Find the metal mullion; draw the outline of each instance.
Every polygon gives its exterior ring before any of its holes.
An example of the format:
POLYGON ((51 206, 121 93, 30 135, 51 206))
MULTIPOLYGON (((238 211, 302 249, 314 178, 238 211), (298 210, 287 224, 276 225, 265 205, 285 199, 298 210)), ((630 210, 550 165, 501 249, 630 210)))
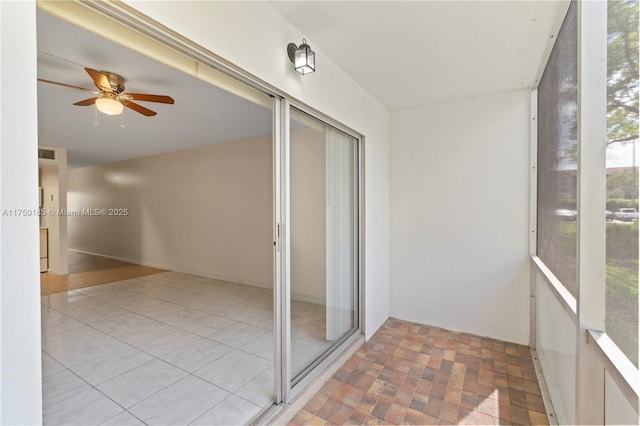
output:
MULTIPOLYGON (((537 159, 537 147, 538 141, 537 136, 538 118, 537 120, 538 97, 538 89, 532 89, 530 95, 530 154, 529 165, 530 175, 529 180, 530 184, 529 205, 530 212, 529 233, 529 252, 530 256, 537 256, 537 180, 538 176, 537 159)), ((530 271, 530 313, 529 336, 529 346, 534 349, 537 347, 537 295, 536 270, 531 264, 530 271)))
POLYGON ((359 261, 358 265, 359 279, 357 284, 358 288, 358 320, 359 318, 358 328, 363 335, 366 335, 365 330, 364 312, 365 308, 364 296, 365 290, 365 233, 364 235, 366 217, 365 216, 365 169, 364 160, 365 146, 364 137, 359 138, 358 151, 358 216, 358 257, 359 261))
POLYGON ((353 269, 353 299, 352 301, 354 328, 360 328, 359 317, 359 300, 358 296, 360 287, 360 259, 359 255, 360 251, 360 243, 359 239, 360 231, 360 204, 359 195, 360 181, 359 162, 360 164, 359 148, 361 141, 355 138, 355 145, 353 148, 354 162, 353 160, 354 186, 354 207, 353 216, 354 220, 353 227, 353 269))
POLYGON ((281 212, 282 219, 280 229, 280 239, 282 243, 282 276, 280 298, 281 296, 282 310, 281 314, 282 320, 282 357, 281 361, 282 371, 282 390, 283 402, 288 403, 291 399, 291 278, 290 273, 291 269, 290 230, 291 225, 290 196, 291 161, 290 156, 290 135, 291 105, 287 99, 283 99, 281 106, 281 126, 282 134, 280 154, 281 158, 281 212))
POLYGON ((604 381, 603 366, 589 346, 588 330, 604 331, 605 311, 605 241, 606 225, 603 215, 606 205, 606 153, 607 25, 607 2, 578 2, 578 9, 578 182, 577 200, 578 204, 577 233, 577 309, 576 348, 577 357, 576 372, 576 410, 575 419, 577 424, 598 424, 604 422, 604 381))
POLYGON ((282 195, 281 186, 281 148, 282 144, 281 137, 281 100, 274 97, 273 102, 273 214, 274 268, 274 289, 273 293, 274 307, 274 386, 275 404, 283 402, 283 383, 282 375, 283 367, 281 362, 282 358, 283 345, 282 320, 282 246, 279 229, 282 221, 281 216, 281 199, 282 195))
POLYGON ((353 129, 349 127, 344 125, 336 120, 317 111, 304 104, 295 101, 287 98, 291 107, 317 121, 319 121, 326 125, 334 128, 358 140, 361 140, 361 135, 353 129))

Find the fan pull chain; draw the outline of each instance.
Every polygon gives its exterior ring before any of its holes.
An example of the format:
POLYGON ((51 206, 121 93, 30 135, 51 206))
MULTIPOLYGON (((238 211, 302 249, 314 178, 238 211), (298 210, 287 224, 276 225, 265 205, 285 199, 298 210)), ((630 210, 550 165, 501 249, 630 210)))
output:
POLYGON ((121 124, 120 126, 123 130, 126 129, 125 123, 124 122, 124 118, 125 114, 124 109, 121 114, 121 124))
POLYGON ((94 123, 93 121, 94 126, 98 126, 99 124, 98 120, 97 107, 94 102, 94 123))

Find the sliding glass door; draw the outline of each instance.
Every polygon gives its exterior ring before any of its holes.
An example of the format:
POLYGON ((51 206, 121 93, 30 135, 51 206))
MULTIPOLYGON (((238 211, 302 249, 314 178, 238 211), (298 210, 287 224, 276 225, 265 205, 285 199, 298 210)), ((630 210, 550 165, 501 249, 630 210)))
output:
POLYGON ((285 144, 288 179, 288 266, 287 294, 285 302, 288 306, 288 378, 290 386, 297 384, 317 365, 358 329, 359 247, 358 233, 359 225, 358 174, 359 140, 352 136, 294 107, 289 107, 289 122, 285 144))
MULTIPOLYGON (((285 94, 176 34, 168 34, 165 29, 141 14, 133 14, 112 2, 48 2, 38 2, 38 8, 79 27, 68 34, 88 28, 102 38, 100 44, 116 50, 122 47, 109 46, 124 36, 128 41, 127 48, 149 58, 139 58, 141 63, 155 60, 164 64, 166 75, 177 71, 176 79, 189 78, 193 86, 216 94, 208 98, 228 108, 206 109, 210 124, 223 120, 227 132, 203 131, 194 134, 208 135, 211 145, 205 154, 195 153, 187 172, 211 182, 204 191, 191 191, 205 196, 196 197, 198 202, 211 203, 223 198, 233 211, 216 211, 217 216, 207 213, 204 228, 186 243, 202 240, 204 249, 197 251, 200 261, 190 270, 201 271, 202 276, 169 276, 161 287, 174 296, 170 301, 194 311, 194 320, 181 333, 210 349, 224 344, 231 351, 218 359, 207 353, 197 355, 205 364, 197 366, 207 388, 213 383, 237 395, 243 406, 256 405, 242 414, 252 414, 258 409, 286 402, 313 377, 310 372, 327 364, 358 337, 360 328, 361 272, 361 142, 357 134, 326 117, 321 120, 311 114, 301 105, 292 106, 285 94), (272 134, 273 180, 269 186, 269 138, 272 134), (269 282, 269 249, 273 249, 273 282, 269 282), (240 244, 250 240, 255 250, 229 245, 228 240, 240 244), (248 125, 231 132, 229 125, 243 120, 248 125), (243 119, 237 115, 224 122, 230 110, 244 112, 243 119), (273 221, 269 223, 269 194, 273 197, 273 221), (273 241, 265 233, 271 224, 273 228, 273 241), (259 253, 260 262, 250 258, 253 252, 259 253), (267 108, 273 111, 270 127, 267 108), (252 226, 240 223, 250 217, 252 226), (228 272, 235 266, 240 272, 228 272)), ((63 24, 50 22, 51 30, 63 24)), ((208 209, 190 209, 202 213, 208 209)))

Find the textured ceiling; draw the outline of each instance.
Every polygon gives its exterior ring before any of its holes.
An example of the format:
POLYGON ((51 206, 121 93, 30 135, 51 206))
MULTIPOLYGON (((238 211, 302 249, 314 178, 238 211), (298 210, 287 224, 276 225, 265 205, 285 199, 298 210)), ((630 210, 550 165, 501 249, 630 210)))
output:
POLYGON ((157 112, 155 117, 146 117, 126 108, 123 117, 97 114, 98 126, 94 125, 95 110, 94 106, 80 107, 71 104, 93 96, 84 91, 38 82, 39 145, 68 148, 70 167, 84 166, 173 151, 252 137, 271 133, 272 119, 270 110, 208 84, 52 16, 39 10, 37 17, 38 43, 38 77, 92 89, 96 89, 83 67, 118 73, 126 79, 126 92, 168 95, 175 99, 174 105, 143 102, 139 103, 157 112))
MULTIPOLYGON (((303 33, 312 47, 317 46, 390 110, 526 88, 531 86, 544 50, 559 2, 555 1, 338 1, 271 1, 272 5, 303 33)), ((208 84, 38 10, 38 77, 90 88, 94 88, 83 67, 115 72, 125 77, 127 91, 171 95, 176 101, 175 105, 142 103, 158 112, 157 116, 147 118, 125 108, 123 130, 121 118, 98 114, 99 125, 94 125, 95 107, 78 107, 71 104, 91 96, 81 91, 42 83, 38 84, 40 145, 68 148, 71 167, 108 162, 267 134, 271 133, 271 111, 208 84)), ((317 57, 319 73, 322 68, 322 57, 317 57)))
MULTIPOLYGON (((532 86, 560 1, 477 1, 271 1, 272 5, 290 22, 302 32, 312 48, 317 46, 388 109, 392 110, 526 88, 532 86)), ((317 57, 318 72, 321 72, 323 57, 317 57)))

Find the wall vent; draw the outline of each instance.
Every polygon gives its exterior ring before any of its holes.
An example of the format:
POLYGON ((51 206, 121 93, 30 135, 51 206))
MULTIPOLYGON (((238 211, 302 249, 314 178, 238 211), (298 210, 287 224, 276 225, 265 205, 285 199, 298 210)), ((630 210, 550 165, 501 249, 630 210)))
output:
POLYGON ((41 159, 48 159, 55 160, 55 150, 49 149, 38 149, 38 158, 41 159))

